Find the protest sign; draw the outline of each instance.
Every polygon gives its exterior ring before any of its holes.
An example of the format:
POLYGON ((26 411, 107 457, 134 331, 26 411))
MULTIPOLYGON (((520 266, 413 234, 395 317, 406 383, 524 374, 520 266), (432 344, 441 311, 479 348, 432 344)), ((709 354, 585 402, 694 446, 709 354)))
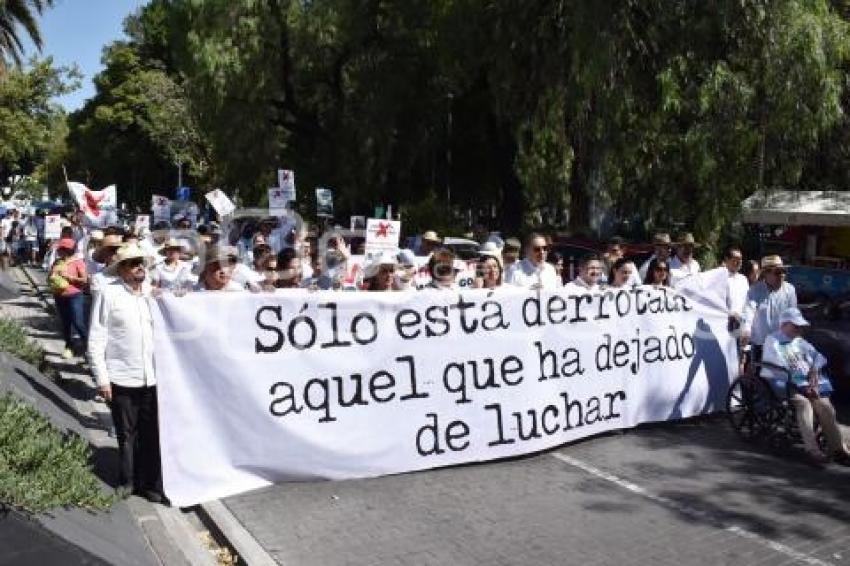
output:
POLYGON ((108 225, 117 223, 117 190, 115 185, 111 185, 99 191, 90 189, 81 183, 68 181, 67 185, 79 208, 84 214, 88 225, 95 227, 104 227, 108 225))
POLYGON ((295 200, 294 192, 288 193, 286 189, 275 187, 268 188, 269 212, 269 216, 281 216, 287 213, 289 203, 295 200))
POLYGON ((142 230, 150 230, 150 215, 137 215, 135 221, 135 229, 137 234, 142 230))
POLYGON ((278 188, 289 189, 294 193, 295 191, 295 187, 294 172, 291 170, 281 169, 277 169, 278 188))
POLYGON ((165 197, 157 195, 153 195, 152 198, 151 210, 154 221, 154 223, 164 221, 170 221, 171 200, 165 197))
POLYGON ((209 192, 205 196, 211 205, 218 214, 223 217, 233 213, 235 209, 235 205, 220 188, 209 192))
POLYGON ((60 238, 61 232, 61 215, 45 215, 45 239, 55 240, 60 238))
POLYGON ((318 216, 333 217, 333 193, 331 189, 316 187, 317 214, 318 216))
POLYGON ((174 504, 182 507, 291 479, 340 479, 376 476, 532 453, 584 437, 645 422, 682 418, 721 409, 737 364, 735 341, 727 332, 727 313, 697 304, 667 288, 639 287, 579 295, 511 288, 462 292, 372 293, 281 292, 273 294, 201 293, 152 299, 157 375, 166 376, 158 384, 160 428, 165 492, 174 504))
POLYGON ((401 231, 401 223, 397 221, 384 220, 371 218, 367 220, 366 230, 365 253, 369 258, 374 254, 383 252, 394 253, 398 251, 401 231))

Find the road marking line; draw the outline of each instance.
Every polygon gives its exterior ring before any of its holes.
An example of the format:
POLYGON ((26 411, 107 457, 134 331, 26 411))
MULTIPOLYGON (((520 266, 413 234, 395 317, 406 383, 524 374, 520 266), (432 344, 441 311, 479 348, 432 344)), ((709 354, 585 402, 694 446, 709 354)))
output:
POLYGON ((707 520, 724 531, 749 540, 795 560, 814 566, 835 566, 832 564, 796 550, 788 546, 766 538, 738 526, 725 524, 708 512, 693 508, 669 498, 655 494, 648 490, 634 483, 567 455, 555 452, 550 455, 561 461, 642 497, 683 514, 707 520))

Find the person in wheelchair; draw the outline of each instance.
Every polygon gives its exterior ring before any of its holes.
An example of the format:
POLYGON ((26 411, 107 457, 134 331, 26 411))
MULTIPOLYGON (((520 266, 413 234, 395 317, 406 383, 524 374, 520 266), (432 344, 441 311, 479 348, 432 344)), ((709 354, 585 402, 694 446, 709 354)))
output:
MULTIPOLYGON (((779 318, 779 330, 768 335, 764 343, 763 362, 784 368, 790 372, 791 385, 790 400, 793 405, 804 447, 811 462, 818 465, 826 464, 830 459, 820 450, 815 436, 813 414, 817 417, 825 436, 833 461, 843 465, 850 465, 850 456, 836 421, 835 410, 828 397, 832 390, 831 383, 824 373, 827 362, 826 358, 801 336, 801 328, 810 325, 797 307, 784 309, 779 318)), ((784 389, 787 383, 787 374, 764 366, 761 375, 770 381, 774 387, 784 389)))

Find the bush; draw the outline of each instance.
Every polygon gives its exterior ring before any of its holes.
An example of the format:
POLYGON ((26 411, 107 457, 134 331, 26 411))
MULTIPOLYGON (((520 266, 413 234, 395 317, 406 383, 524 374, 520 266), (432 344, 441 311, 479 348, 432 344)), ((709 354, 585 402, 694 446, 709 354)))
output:
POLYGON ((23 326, 15 320, 4 318, 0 318, 0 350, 4 351, 26 362, 35 367, 39 367, 43 362, 45 355, 44 349, 38 344, 27 336, 23 326))
POLYGON ((45 358, 46 352, 38 343, 28 337, 22 325, 13 319, 5 318, 0 318, 0 350, 26 362, 51 377, 55 377, 55 371, 48 367, 45 358))
POLYGON ((10 506, 30 512, 42 512, 53 508, 73 506, 89 509, 106 509, 114 502, 115 497, 103 492, 99 482, 91 470, 90 462, 91 452, 88 444, 75 435, 62 433, 37 411, 7 394, 0 397, 0 506, 10 506))

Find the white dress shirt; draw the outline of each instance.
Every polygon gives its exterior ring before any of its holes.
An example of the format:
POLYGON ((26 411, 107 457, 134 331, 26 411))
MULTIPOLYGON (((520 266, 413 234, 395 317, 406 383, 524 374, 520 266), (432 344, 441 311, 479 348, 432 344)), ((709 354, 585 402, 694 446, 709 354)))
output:
POLYGON ((739 273, 730 273, 728 283, 727 307, 731 315, 743 315, 744 307, 746 303, 747 296, 749 289, 749 282, 746 277, 739 273))
POLYGON ((527 288, 538 287, 546 289, 555 289, 562 286, 553 265, 547 262, 542 262, 538 265, 534 265, 528 258, 514 263, 506 270, 504 279, 506 284, 527 288))
POLYGON ((196 277, 192 273, 192 268, 190 263, 180 261, 173 267, 164 262, 155 265, 151 272, 151 277, 152 281, 158 284, 159 288, 166 290, 177 290, 193 286, 196 281, 196 277))
POLYGON ((89 362, 99 387, 111 383, 125 387, 139 387, 156 385, 153 361, 153 335, 152 318, 146 292, 135 294, 122 280, 117 278, 107 283, 95 296, 91 313, 88 347, 89 362))
POLYGON ((782 312, 788 308, 797 306, 796 289, 789 283, 784 280, 778 289, 772 289, 763 281, 759 281, 749 289, 747 296, 742 319, 742 329, 745 335, 749 335, 751 344, 763 345, 766 338, 770 333, 777 331, 780 327, 779 320, 782 312))

